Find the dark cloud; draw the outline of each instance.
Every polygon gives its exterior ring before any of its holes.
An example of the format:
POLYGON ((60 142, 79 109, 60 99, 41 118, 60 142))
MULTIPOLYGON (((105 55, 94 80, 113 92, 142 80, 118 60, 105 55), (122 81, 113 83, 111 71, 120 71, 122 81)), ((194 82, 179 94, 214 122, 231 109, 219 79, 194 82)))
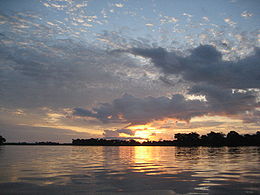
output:
POLYGON ((79 116, 86 116, 95 117, 96 115, 90 111, 82 108, 75 108, 74 111, 74 115, 79 116))
POLYGON ((154 65, 162 70, 165 74, 172 74, 181 76, 184 80, 192 82, 201 82, 225 88, 245 89, 248 88, 259 88, 260 84, 260 48, 255 48, 254 54, 243 59, 240 59, 236 61, 224 61, 221 54, 215 47, 208 45, 201 45, 196 48, 190 50, 190 55, 187 56, 183 56, 173 51, 168 51, 162 48, 134 48, 129 51, 134 54, 144 57, 150 58, 154 65))
MULTIPOLYGON (((256 48, 254 54, 243 59, 235 61, 223 61, 221 53, 212 46, 208 45, 202 45, 189 51, 191 55, 185 56, 180 55, 175 52, 169 52, 162 48, 152 48, 148 49, 140 48, 133 48, 130 52, 139 56, 150 58, 155 66, 160 68, 166 75, 173 75, 180 76, 185 81, 189 81, 191 86, 188 90, 188 94, 201 96, 205 97, 206 101, 192 100, 186 100, 182 94, 174 94, 172 98, 164 97, 147 97, 142 99, 126 94, 122 98, 116 99, 110 104, 103 104, 90 110, 82 110, 80 114, 76 108, 74 115, 94 117, 105 123, 110 122, 124 122, 132 124, 142 124, 156 120, 167 118, 174 118, 179 120, 188 121, 193 117, 207 115, 239 115, 249 111, 254 111, 259 105, 256 91, 250 88, 259 88, 260 84, 260 49, 256 48)), ((174 85, 167 80, 163 79, 163 82, 169 85, 174 85)), ((162 80, 163 76, 158 78, 162 80)))
POLYGON ((130 129, 118 129, 116 130, 104 130, 103 136, 106 138, 111 137, 109 138, 114 137, 120 137, 120 133, 122 133, 130 136, 134 136, 135 133, 136 132, 130 129))
POLYGON ((125 94, 123 97, 116 99, 111 103, 102 104, 98 107, 96 107, 91 110, 87 110, 80 108, 76 108, 73 115, 81 116, 94 117, 105 123, 112 122, 123 122, 133 124, 145 124, 145 123, 166 118, 175 118, 180 120, 189 121, 192 117, 197 116, 201 116, 208 113, 207 105, 203 102, 198 100, 186 100, 183 95, 178 94, 174 95, 170 98, 166 97, 162 97, 154 98, 155 97, 138 98, 131 95, 125 94))
POLYGON ((258 96, 255 89, 259 89, 260 85, 260 48, 255 48, 254 53, 247 57, 234 61, 227 61, 223 60, 222 53, 212 46, 208 45, 202 45, 190 50, 190 54, 185 56, 173 51, 168 51, 163 48, 136 48, 126 51, 115 51, 118 52, 127 52, 151 59, 151 62, 165 74, 165 77, 159 77, 165 84, 173 86, 177 82, 167 79, 167 75, 174 75, 181 78, 178 82, 189 82, 188 94, 195 95, 204 96, 207 102, 185 100, 183 96, 178 94, 169 99, 165 97, 161 97, 156 99, 152 98, 138 99, 131 97, 124 96, 123 98, 115 100, 113 103, 93 110, 96 114, 96 117, 103 121, 107 121, 101 115, 106 109, 106 113, 116 118, 117 114, 122 114, 127 122, 134 123, 141 123, 168 117, 188 121, 193 117, 207 114, 212 115, 241 115, 240 117, 247 112, 254 112, 259 105, 257 98, 258 96), (117 102, 121 103, 118 106, 117 102), (136 105, 133 110, 133 105, 136 105))
POLYGON ((119 132, 112 130, 104 130, 103 136, 106 137, 119 137, 119 132))
POLYGON ((122 133, 133 136, 135 133, 133 130, 129 129, 118 129, 117 132, 122 133))
POLYGON ((216 86, 201 84, 203 85, 196 85, 192 87, 189 91, 190 94, 203 95, 206 97, 208 106, 210 111, 209 114, 220 114, 233 115, 253 110, 260 105, 257 101, 257 95, 255 91, 241 90, 234 90, 222 88, 216 86))
MULTIPOLYGON (((256 95, 254 91, 245 91, 225 89, 209 85, 195 85, 190 89, 189 93, 194 95, 204 95, 208 101, 190 100, 185 99, 183 95, 177 94, 173 95, 172 98, 163 97, 153 98, 155 97, 139 98, 126 94, 122 97, 114 100, 111 104, 106 103, 94 108, 91 110, 80 108, 75 108, 73 114, 77 116, 86 117, 92 117, 98 119, 104 123, 119 123, 144 124, 156 120, 160 120, 166 118, 173 118, 178 120, 187 121, 196 116, 211 115, 239 116, 241 113, 241 119, 244 119, 249 122, 249 118, 243 115, 247 112, 254 112, 255 108, 259 107, 259 103, 257 101, 256 95)), ((120 129, 111 133, 127 133, 128 129, 120 129)))

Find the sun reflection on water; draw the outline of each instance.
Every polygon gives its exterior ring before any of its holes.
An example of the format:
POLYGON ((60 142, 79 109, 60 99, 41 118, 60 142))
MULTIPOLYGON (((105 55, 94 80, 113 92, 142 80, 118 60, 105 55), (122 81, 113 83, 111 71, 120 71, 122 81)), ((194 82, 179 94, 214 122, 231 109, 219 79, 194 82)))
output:
MULTIPOLYGON (((170 156, 164 154, 161 147, 156 147, 144 146, 140 147, 136 146, 137 147, 134 147, 135 154, 134 159, 134 165, 132 165, 134 171, 138 172, 142 172, 146 174, 147 175, 156 175, 173 173, 176 174, 177 172, 175 168, 176 168, 175 161, 175 157, 174 155, 170 156)), ((175 148, 173 147, 167 147, 167 149, 170 149, 173 155, 175 152, 175 148)))

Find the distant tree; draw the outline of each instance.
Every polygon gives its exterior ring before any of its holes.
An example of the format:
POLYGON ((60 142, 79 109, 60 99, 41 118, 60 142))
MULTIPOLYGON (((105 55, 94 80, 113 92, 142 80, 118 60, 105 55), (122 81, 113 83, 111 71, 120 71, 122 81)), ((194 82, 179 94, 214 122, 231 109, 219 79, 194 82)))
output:
POLYGON ((260 146, 260 131, 257 131, 255 136, 255 138, 256 136, 255 141, 256 139, 255 144, 256 145, 260 146))
POLYGON ((0 136, 0 145, 2 145, 5 141, 6 143, 6 139, 4 137, 0 136))
POLYGON ((199 145, 199 139, 200 135, 197 133, 193 132, 188 134, 183 133, 179 133, 175 134, 175 139, 176 137, 177 142, 179 145, 190 146, 194 146, 199 145))
POLYGON ((243 136, 240 135, 240 134, 235 131, 231 131, 227 134, 226 141, 228 146, 236 146, 243 145, 243 136))
POLYGON ((190 141, 194 143, 198 142, 199 140, 200 135, 198 133, 194 132, 188 134, 189 136, 190 141))
POLYGON ((221 133, 211 132, 207 134, 207 139, 206 144, 209 146, 221 146, 225 145, 225 134, 221 133))
POLYGON ((175 137, 177 141, 178 142, 180 143, 183 142, 185 138, 183 137, 186 135, 182 133, 178 133, 174 135, 174 139, 175 137))
POLYGON ((208 139, 207 135, 202 135, 200 139, 200 145, 205 146, 207 145, 208 139))
POLYGON ((250 139, 251 144, 249 145, 255 145, 260 146, 260 131, 257 131, 256 134, 251 135, 251 141, 250 139))
MULTIPOLYGON (((96 138, 84 139, 73 139, 72 142, 73 145, 84 145, 89 146, 93 145, 104 146, 153 146, 151 145, 158 146, 190 146, 188 147, 197 146, 260 146, 260 131, 256 132, 256 134, 252 134, 240 135, 234 131, 230 131, 226 137, 223 133, 210 132, 206 135, 201 136, 197 133, 193 132, 189 133, 178 133, 174 136, 176 140, 165 140, 153 141, 147 140, 143 142, 140 142, 133 139, 123 140, 117 139, 119 140, 113 139, 100 139, 96 138)), ((47 144, 57 144, 54 142, 47 142, 47 144)), ((41 143, 46 144, 46 141, 41 143)))

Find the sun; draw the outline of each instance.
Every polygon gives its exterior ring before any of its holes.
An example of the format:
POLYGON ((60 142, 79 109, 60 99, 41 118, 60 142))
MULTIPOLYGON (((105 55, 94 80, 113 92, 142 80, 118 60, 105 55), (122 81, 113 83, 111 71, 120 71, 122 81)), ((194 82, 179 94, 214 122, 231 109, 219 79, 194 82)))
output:
POLYGON ((155 136, 154 135, 157 130, 149 124, 144 124, 146 125, 135 125, 128 127, 130 129, 134 131, 135 131, 135 133, 134 137, 139 138, 137 139, 136 140, 141 142, 149 140, 154 140, 155 138, 155 136))
POLYGON ((150 132, 143 130, 139 131, 141 130, 135 132, 135 137, 139 137, 145 139, 149 139, 149 138, 151 134, 150 132))

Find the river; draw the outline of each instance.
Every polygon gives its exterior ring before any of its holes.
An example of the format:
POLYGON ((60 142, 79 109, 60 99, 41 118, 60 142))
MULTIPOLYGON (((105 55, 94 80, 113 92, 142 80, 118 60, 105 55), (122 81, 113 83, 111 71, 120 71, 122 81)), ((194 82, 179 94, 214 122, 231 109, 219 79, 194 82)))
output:
POLYGON ((260 147, 221 147, 217 148, 201 147, 177 147, 155 146, 42 146, 24 146, 6 145, 0 147, 0 194, 116 194, 207 194, 260 194, 260 147))

